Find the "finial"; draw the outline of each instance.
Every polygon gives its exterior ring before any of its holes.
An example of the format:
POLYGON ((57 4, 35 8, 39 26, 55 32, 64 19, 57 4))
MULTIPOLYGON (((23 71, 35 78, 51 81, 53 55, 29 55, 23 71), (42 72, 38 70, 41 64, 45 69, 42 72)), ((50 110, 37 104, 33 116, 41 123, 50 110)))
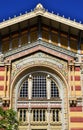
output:
POLYGON ((25 11, 25 14, 27 14, 27 11, 25 11))
POLYGON ((6 19, 3 19, 3 23, 5 20, 6 19))
POLYGON ((38 5, 37 3, 36 9, 35 7, 34 11, 43 10, 41 11, 45 12, 45 10, 42 4, 40 2, 38 5))
POLYGON ((79 21, 80 24, 83 22, 79 21))
POLYGON ((11 18, 12 17, 9 17, 9 21, 11 18))
POLYGON ((57 13, 57 16, 59 16, 59 13, 57 13))
POLYGON ((16 16, 17 15, 14 15, 14 19, 16 16))
POLYGON ((77 19, 74 19, 74 23, 76 20, 77 19))
POLYGON ((64 19, 64 14, 63 17, 64 19))
POLYGON ((38 5, 37 3, 36 9, 43 9, 43 6, 40 2, 38 5))
POLYGON ((70 17, 67 18, 70 20, 70 17))
POLYGON ((23 13, 20 13, 20 17, 22 14, 23 13))

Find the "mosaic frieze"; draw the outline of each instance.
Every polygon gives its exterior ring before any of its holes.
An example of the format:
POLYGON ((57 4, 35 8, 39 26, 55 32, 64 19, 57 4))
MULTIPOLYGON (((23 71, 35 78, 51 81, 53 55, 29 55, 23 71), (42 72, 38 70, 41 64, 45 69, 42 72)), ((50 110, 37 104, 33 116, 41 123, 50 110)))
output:
POLYGON ((25 58, 23 58, 19 60, 12 63, 12 78, 21 70, 25 67, 34 64, 32 65, 39 64, 43 64, 41 65, 45 64, 48 65, 48 64, 54 67, 56 67, 56 69, 58 69, 66 78, 66 80, 68 75, 67 62, 56 57, 53 57, 44 53, 40 52, 39 52, 37 53, 36 53, 32 55, 25 58))

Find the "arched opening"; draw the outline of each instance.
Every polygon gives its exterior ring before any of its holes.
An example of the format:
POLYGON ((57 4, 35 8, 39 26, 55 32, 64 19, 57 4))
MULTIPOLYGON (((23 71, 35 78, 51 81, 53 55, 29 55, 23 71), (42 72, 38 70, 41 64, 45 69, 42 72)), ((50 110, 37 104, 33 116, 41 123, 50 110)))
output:
POLYGON ((65 113, 68 112, 68 106, 67 101, 65 97, 68 97, 67 92, 67 87, 60 75, 59 75, 54 71, 51 70, 46 67, 41 67, 41 71, 34 67, 30 69, 26 71, 28 72, 26 73, 17 81, 13 90, 13 102, 12 106, 17 110, 18 114, 18 119, 19 119, 21 123, 19 127, 20 130, 24 128, 22 126, 26 125, 25 126, 25 130, 26 130, 28 126, 28 129, 34 130, 34 124, 36 129, 40 130, 38 128, 39 125, 41 128, 42 129, 55 129, 63 130, 65 127, 65 121, 66 123, 68 119, 69 118, 65 116, 65 113), (62 117, 64 117, 63 121, 62 118, 62 117))

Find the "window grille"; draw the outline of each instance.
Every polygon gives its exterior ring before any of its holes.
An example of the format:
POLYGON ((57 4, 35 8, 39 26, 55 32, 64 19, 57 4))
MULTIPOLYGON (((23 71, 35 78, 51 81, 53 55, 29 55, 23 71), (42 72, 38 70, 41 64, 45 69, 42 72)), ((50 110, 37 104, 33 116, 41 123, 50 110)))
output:
POLYGON ((54 113, 52 113, 53 115, 53 121, 57 121, 58 123, 59 119, 59 110, 57 109, 58 110, 54 109, 52 112, 54 113))
POLYGON ((34 109, 33 112, 33 121, 45 121, 45 109, 34 109))
POLYGON ((22 121, 26 121, 26 110, 24 109, 20 109, 19 112, 20 112, 19 116, 20 114, 19 120, 22 121))
POLYGON ((20 92, 20 97, 28 97, 28 80, 25 80, 21 87, 20 92))
POLYGON ((51 80, 51 97, 59 97, 59 93, 58 88, 53 80, 52 82, 51 80))
POLYGON ((41 98, 42 97, 46 97, 46 76, 42 75, 36 75, 38 76, 33 76, 33 86, 32 93, 32 97, 37 97, 41 98))

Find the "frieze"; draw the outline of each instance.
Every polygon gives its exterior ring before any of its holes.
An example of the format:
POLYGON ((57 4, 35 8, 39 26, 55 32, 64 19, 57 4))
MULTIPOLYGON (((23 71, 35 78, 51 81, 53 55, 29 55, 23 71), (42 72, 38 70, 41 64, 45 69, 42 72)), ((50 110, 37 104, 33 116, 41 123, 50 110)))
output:
POLYGON ((41 65, 45 64, 43 65, 48 65, 48 64, 52 66, 56 67, 56 69, 58 69, 66 78, 66 80, 68 75, 67 62, 56 57, 57 58, 48 55, 42 52, 37 52, 36 54, 32 54, 32 55, 20 60, 16 61, 12 63, 12 78, 21 70, 25 67, 31 65, 32 64, 36 65, 34 64, 40 64, 38 65, 43 64, 41 65))

